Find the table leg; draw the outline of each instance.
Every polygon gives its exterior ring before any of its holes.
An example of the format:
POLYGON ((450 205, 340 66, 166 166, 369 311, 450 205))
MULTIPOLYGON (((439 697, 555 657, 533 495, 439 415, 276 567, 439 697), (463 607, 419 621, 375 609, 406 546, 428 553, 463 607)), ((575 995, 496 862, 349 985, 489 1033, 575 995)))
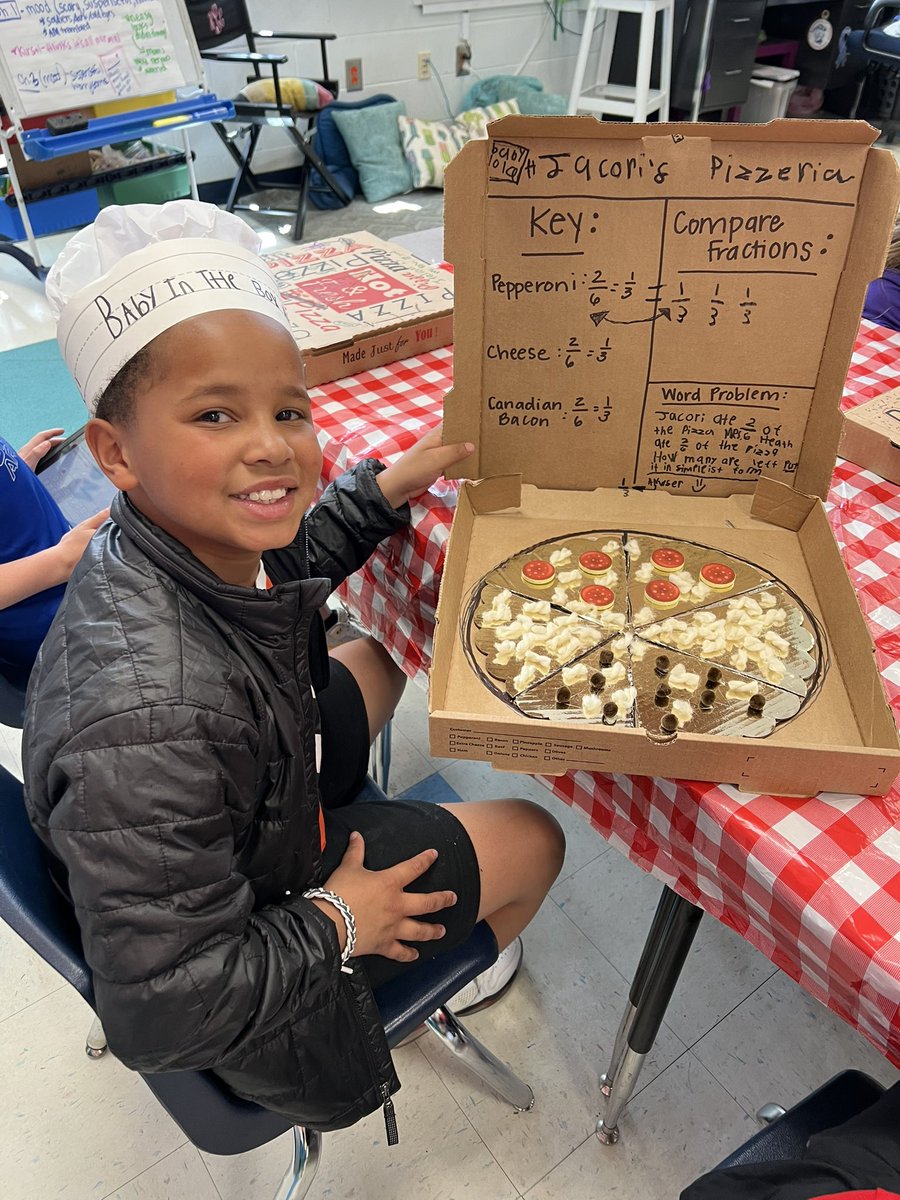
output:
POLYGON ((628 1004, 617 1034, 610 1066, 603 1078, 603 1094, 607 1097, 606 1110, 597 1117, 596 1135, 603 1144, 614 1144, 619 1138, 618 1119, 633 1093, 644 1061, 654 1043, 701 918, 702 910, 677 895, 667 887, 663 891, 631 987, 628 1004))
POLYGON ((631 1031, 646 981, 655 956, 658 952, 671 918, 678 896, 666 886, 662 892, 629 991, 629 996, 615 1040, 609 1066, 600 1078, 602 1095, 608 1097, 626 1049, 628 1036, 631 1031))

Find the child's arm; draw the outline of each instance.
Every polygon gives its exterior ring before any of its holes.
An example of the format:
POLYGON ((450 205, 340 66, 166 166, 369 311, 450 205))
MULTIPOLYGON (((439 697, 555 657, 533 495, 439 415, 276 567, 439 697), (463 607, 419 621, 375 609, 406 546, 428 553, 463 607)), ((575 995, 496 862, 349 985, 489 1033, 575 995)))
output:
POLYGON ((105 509, 75 526, 56 545, 24 558, 0 564, 0 610, 9 607, 28 597, 67 581, 95 531, 109 515, 109 510, 105 509))
POLYGON ((333 589, 363 565, 380 542, 409 522, 408 499, 423 492, 452 464, 468 456, 474 448, 469 444, 441 447, 438 427, 425 435, 396 463, 387 467, 375 459, 367 459, 329 484, 320 499, 310 510, 294 543, 285 549, 265 553, 265 564, 275 583, 303 577, 306 572, 312 577, 328 577, 333 589))

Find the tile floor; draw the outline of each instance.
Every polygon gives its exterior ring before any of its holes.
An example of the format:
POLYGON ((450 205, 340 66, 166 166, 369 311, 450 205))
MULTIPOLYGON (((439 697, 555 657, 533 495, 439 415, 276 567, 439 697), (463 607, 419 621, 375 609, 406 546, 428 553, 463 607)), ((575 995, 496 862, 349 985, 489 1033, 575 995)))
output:
MULTIPOLYGON (((422 785, 422 794, 442 799, 449 787, 467 801, 505 794, 525 795, 554 812, 567 833, 565 869, 525 938, 525 965, 504 1002, 470 1019, 472 1030, 531 1083, 537 1098, 533 1113, 517 1115, 471 1080, 437 1041, 426 1036, 395 1053, 403 1087, 396 1099, 401 1145, 388 1152, 379 1113, 349 1131, 328 1136, 311 1200, 675 1200, 682 1187, 755 1130, 752 1113, 769 1099, 789 1105, 845 1066, 860 1068, 891 1085, 899 1074, 853 1030, 820 1006, 733 933, 709 919, 703 923, 656 1046, 645 1064, 637 1092, 621 1122, 622 1143, 602 1148, 592 1136, 599 1086, 659 885, 604 843, 579 811, 569 809, 528 776, 500 775, 482 764, 429 759, 424 694, 410 684, 395 717, 391 793, 422 785)), ((82 1051, 90 1014, 80 999, 0 922, 0 1136, 5 1200, 270 1200, 289 1158, 287 1137, 238 1159, 207 1156, 188 1144, 142 1083, 110 1057, 91 1062, 82 1051)), ((40 285, 0 255, 0 350, 52 336, 40 285)), ((20 775, 19 732, 0 727, 0 764, 20 775)), ((68 234, 41 240, 50 262, 68 234)), ((306 230, 309 237, 329 235, 321 223, 306 230)))

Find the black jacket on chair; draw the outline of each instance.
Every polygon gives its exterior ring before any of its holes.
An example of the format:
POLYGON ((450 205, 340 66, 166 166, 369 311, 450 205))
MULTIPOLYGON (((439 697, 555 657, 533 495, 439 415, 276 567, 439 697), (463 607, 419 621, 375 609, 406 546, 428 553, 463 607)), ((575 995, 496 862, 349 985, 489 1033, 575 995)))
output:
POLYGON ((310 632, 327 593, 365 561, 377 543, 408 521, 408 509, 391 510, 374 479, 381 465, 369 459, 330 485, 289 548, 265 556, 266 571, 279 584, 270 593, 224 584, 120 495, 113 502, 111 520, 92 543, 75 572, 32 675, 23 749, 27 808, 37 833, 62 864, 61 879, 74 905, 109 1047, 125 1065, 147 1073, 212 1068, 234 1092, 301 1124, 325 1130, 347 1126, 381 1105, 399 1086, 364 969, 342 974, 334 923, 300 893, 321 881, 314 739, 318 721, 310 664, 310 632))

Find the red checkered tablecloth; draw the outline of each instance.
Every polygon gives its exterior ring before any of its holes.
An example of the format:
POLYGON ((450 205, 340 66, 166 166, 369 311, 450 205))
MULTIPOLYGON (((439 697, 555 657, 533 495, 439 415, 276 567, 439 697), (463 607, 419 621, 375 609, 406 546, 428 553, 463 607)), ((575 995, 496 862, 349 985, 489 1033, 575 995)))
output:
MULTIPOLYGON (((583 810, 597 830, 635 863, 738 932, 821 1001, 861 1031, 894 1064, 900 1067, 900 787, 883 798, 824 794, 805 801, 739 793, 728 785, 575 772, 544 782, 566 802, 583 810)), ((424 685, 430 660, 437 592, 455 501, 456 485, 441 482, 414 509, 411 527, 390 539, 340 591, 354 618, 381 640, 408 675, 424 685)), ((369 454, 392 460, 439 420, 452 376, 452 351, 447 348, 314 389, 327 479, 369 454)), ((900 487, 839 459, 828 501, 830 519, 871 631, 887 694, 896 714, 900 714, 900 487)), ((900 335, 863 321, 848 374, 844 403, 849 408, 900 383, 900 335)))

